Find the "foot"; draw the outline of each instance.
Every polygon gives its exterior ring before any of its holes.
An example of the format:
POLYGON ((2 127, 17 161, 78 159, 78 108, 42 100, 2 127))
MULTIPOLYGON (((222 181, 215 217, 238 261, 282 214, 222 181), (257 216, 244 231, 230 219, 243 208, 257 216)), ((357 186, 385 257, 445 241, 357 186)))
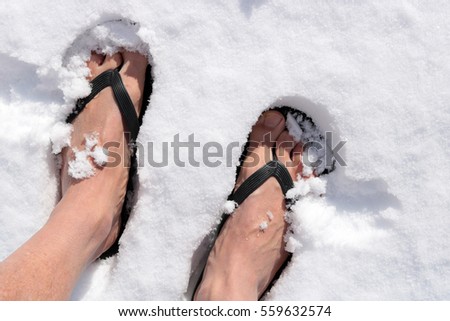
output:
MULTIPOLYGON (((66 148, 63 152, 63 165, 61 173, 62 198, 55 208, 46 224, 26 242, 0 264, 0 300, 65 300, 69 298, 74 287, 84 269, 114 243, 119 230, 120 213, 124 199, 128 177, 128 170, 125 166, 129 161, 129 153, 127 148, 123 148, 125 144, 123 123, 111 90, 107 87, 97 95, 74 120, 71 147, 83 150, 86 143, 84 134, 98 132, 98 145, 113 141, 117 143, 117 148, 113 150, 120 158, 120 165, 113 167, 98 167, 90 178, 79 180, 74 179, 68 175, 69 162, 73 157, 72 148, 66 148)), ((140 112, 147 58, 135 53, 123 52, 109 57, 93 54, 88 64, 91 73, 90 80, 108 69, 116 68, 124 62, 120 73, 138 114, 140 112)))
MULTIPOLYGON (((279 184, 275 178, 270 178, 243 202, 227 220, 221 231, 209 256, 202 281, 195 296, 195 300, 257 300, 265 291, 276 273, 287 259, 289 254, 285 251, 284 236, 287 226, 284 216, 286 210, 284 196, 279 184)), ((252 129, 250 136, 249 152, 243 164, 235 186, 235 190, 250 176, 272 159, 272 149, 275 149, 278 160, 285 165, 294 181, 302 169, 301 154, 303 146, 296 144, 285 128, 284 116, 276 111, 267 111, 259 119, 252 129)))
MULTIPOLYGON (((57 209, 65 205, 63 212, 72 207, 77 213, 84 212, 90 217, 86 218, 95 228, 95 236, 93 240, 97 247, 90 258, 94 260, 111 246, 118 236, 120 224, 120 215, 126 192, 126 188, 128 179, 130 155, 124 133, 125 129, 120 111, 114 98, 111 87, 107 87, 96 96, 73 121, 73 131, 71 139, 71 147, 63 149, 63 164, 61 172, 62 199, 57 209), (73 178, 69 173, 69 162, 74 159, 74 149, 83 151, 86 147, 86 134, 98 133, 98 141, 97 146, 102 146, 108 142, 115 142, 114 147, 108 147, 110 155, 114 154, 114 161, 121 160, 118 165, 102 167, 91 163, 95 171, 93 176, 82 180, 73 178)), ((148 63, 147 58, 137 53, 124 51, 108 57, 94 52, 87 64, 90 71, 89 82, 105 71, 114 69, 123 64, 120 73, 122 80, 131 99, 138 116, 141 110, 145 76, 145 71, 148 63)))

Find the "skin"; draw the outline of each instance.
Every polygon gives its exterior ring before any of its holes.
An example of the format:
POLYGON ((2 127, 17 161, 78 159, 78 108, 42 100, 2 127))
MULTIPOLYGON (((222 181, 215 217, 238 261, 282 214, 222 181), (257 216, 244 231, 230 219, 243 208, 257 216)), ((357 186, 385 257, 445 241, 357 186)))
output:
MULTIPOLYGON (((128 170, 125 166, 129 161, 128 151, 124 151, 123 144, 125 143, 123 122, 110 88, 106 88, 93 99, 73 122, 74 129, 71 140, 71 146, 83 151, 85 142, 84 133, 98 132, 100 146, 103 142, 116 141, 121 145, 114 151, 121 155, 121 165, 114 167, 96 168, 95 176, 82 180, 76 180, 67 175, 68 162, 74 155, 70 148, 63 149, 63 164, 61 175, 62 198, 54 209, 45 225, 25 243, 2 262, 0 264, 0 300, 62 300, 70 298, 71 293, 83 270, 113 244, 118 234, 120 213, 124 199, 128 177, 128 170)), ((87 64, 91 73, 89 80, 106 70, 115 68, 124 63, 120 73, 138 114, 140 110, 147 63, 147 58, 136 53, 123 52, 107 57, 93 53, 87 64)))
MULTIPOLYGON (((288 253, 284 250, 285 244, 283 238, 287 228, 287 223, 284 219, 285 207, 285 200, 279 184, 275 178, 270 178, 243 202, 228 219, 224 225, 209 256, 201 282, 195 295, 195 300, 258 300, 270 283, 277 271, 288 258, 288 253), (268 221, 268 227, 263 231, 259 228, 262 221, 268 221), (267 212, 272 212, 273 219, 269 220, 267 212)), ((284 116, 276 111, 267 111, 259 119, 252 129, 250 136, 250 143, 249 152, 243 165, 236 183, 235 190, 252 174, 267 163, 271 158, 271 149, 275 148, 278 160, 285 165, 294 181, 302 169, 301 154, 303 146, 294 143, 294 139, 289 135, 285 128, 284 116)))

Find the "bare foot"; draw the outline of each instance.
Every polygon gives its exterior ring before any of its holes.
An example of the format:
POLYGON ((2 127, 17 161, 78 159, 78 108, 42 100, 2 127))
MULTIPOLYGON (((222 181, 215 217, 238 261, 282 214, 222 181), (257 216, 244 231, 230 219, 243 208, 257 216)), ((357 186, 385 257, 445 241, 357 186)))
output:
MULTIPOLYGON (((123 147, 126 142, 124 135, 124 127, 121 114, 117 106, 110 88, 105 88, 89 103, 73 122, 73 131, 71 145, 82 151, 86 143, 84 134, 97 132, 100 146, 107 142, 118 142, 118 148, 113 151, 121 156, 121 163, 114 167, 97 167, 93 176, 86 179, 76 180, 69 176, 67 170, 74 153, 70 147, 63 150, 63 165, 61 173, 62 198, 53 211, 45 225, 25 243, 0 264, 0 300, 57 300, 68 299, 79 277, 89 263, 98 257, 114 243, 119 230, 120 213, 124 199, 128 177, 128 169, 124 166, 130 161, 128 149, 123 147)), ((93 54, 88 64, 93 79, 105 70, 116 68, 123 63, 120 73, 137 113, 140 113, 147 59, 139 54, 128 52, 122 52, 109 57, 93 54)))
MULTIPOLYGON (((113 95, 111 87, 107 87, 96 96, 73 121, 73 131, 71 143, 71 148, 63 149, 63 166, 61 172, 61 182, 64 204, 71 202, 77 206, 79 211, 90 211, 101 223, 98 230, 104 239, 92 258, 96 258, 113 244, 119 232, 120 220, 120 214, 124 200, 128 178, 130 157, 128 149, 123 146, 127 143, 124 133, 126 129, 122 120, 122 116, 113 95), (117 166, 105 167, 96 166, 96 172, 94 176, 83 180, 77 180, 68 175, 68 164, 74 157, 73 148, 80 150, 85 149, 86 139, 85 134, 98 133, 98 145, 102 146, 105 142, 118 142, 117 148, 110 148, 110 150, 120 155, 121 162, 117 166)), ((123 64, 120 73, 121 77, 138 115, 142 106, 142 100, 147 62, 147 58, 137 53, 129 52, 120 52, 110 56, 105 56, 93 53, 88 64, 91 74, 88 80, 92 80, 104 71, 116 68, 123 64)))
MULTIPOLYGON (((285 200, 280 186, 275 178, 270 178, 243 202, 227 220, 221 231, 209 256, 202 280, 195 296, 195 300, 257 300, 264 292, 279 269, 288 257, 283 238, 287 228, 287 224, 284 218, 285 210, 285 200)), ((283 115, 276 111, 268 111, 262 115, 252 129, 250 136, 250 143, 249 152, 245 160, 236 183, 235 190, 251 175, 266 164, 271 158, 271 149, 275 148, 278 160, 286 166, 294 181, 302 169, 301 156, 302 146, 294 143, 294 140, 285 129, 285 123, 283 115)))

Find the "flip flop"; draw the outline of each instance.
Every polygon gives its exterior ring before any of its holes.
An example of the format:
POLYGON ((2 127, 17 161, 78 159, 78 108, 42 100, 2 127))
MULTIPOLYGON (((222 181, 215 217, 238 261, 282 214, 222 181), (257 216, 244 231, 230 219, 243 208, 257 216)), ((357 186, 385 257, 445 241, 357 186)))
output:
POLYGON ((123 64, 117 68, 105 71, 90 82, 92 88, 91 92, 87 97, 79 99, 70 115, 66 119, 66 123, 72 123, 75 119, 83 110, 90 101, 105 88, 111 87, 112 89, 116 104, 121 112, 126 131, 129 135, 129 145, 131 149, 131 159, 126 193, 121 213, 121 220, 119 233, 114 244, 100 256, 101 260, 107 258, 117 253, 119 249, 119 240, 122 235, 129 217, 133 200, 134 188, 133 180, 137 172, 137 164, 135 152, 135 147, 134 143, 138 135, 140 127, 142 123, 142 119, 148 105, 150 96, 152 92, 152 88, 153 80, 151 74, 151 65, 147 66, 146 71, 141 112, 138 116, 130 97, 123 83, 120 73, 123 64))
MULTIPOLYGON (((246 199, 269 179, 273 177, 277 180, 285 197, 290 189, 294 187, 294 183, 285 165, 278 161, 274 148, 272 150, 273 160, 271 160, 245 180, 236 191, 232 192, 228 197, 228 201, 234 201, 238 206, 243 203, 246 199)), ((223 213, 220 222, 204 239, 201 246, 206 247, 205 255, 197 262, 197 266, 193 268, 187 292, 185 294, 185 298, 192 300, 201 281, 209 254, 212 249, 217 238, 226 221, 230 217, 229 213, 223 213)), ((292 119, 300 131, 308 130, 305 126, 305 122, 315 128, 316 126, 310 117, 301 111, 287 106, 272 108, 282 113, 287 122, 289 118, 292 125, 292 119)), ((292 256, 291 254, 276 273, 270 284, 259 299, 263 298, 270 290, 288 264, 292 256)), ((327 174, 335 169, 334 160, 331 165, 322 169, 317 175, 327 174)), ((249 143, 248 141, 240 158, 240 164, 242 164, 247 156, 249 143)), ((285 198, 286 206, 287 211, 294 204, 296 200, 285 198)), ((310 139, 317 139, 324 142, 322 134, 317 134, 310 139)), ((237 181, 241 168, 239 165, 236 175, 237 181)), ((326 145, 326 149, 330 148, 326 145)))

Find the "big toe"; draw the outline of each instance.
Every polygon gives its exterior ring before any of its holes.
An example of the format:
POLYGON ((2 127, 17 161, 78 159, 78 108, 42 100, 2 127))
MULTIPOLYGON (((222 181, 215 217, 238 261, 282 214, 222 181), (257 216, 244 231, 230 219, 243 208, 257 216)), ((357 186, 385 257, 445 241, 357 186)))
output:
POLYGON ((275 146, 275 142, 278 137, 283 131, 285 127, 285 122, 284 117, 280 112, 271 110, 263 113, 260 117, 257 122, 253 127, 250 136, 250 143, 256 145, 263 145, 267 147, 271 147, 275 146))
POLYGON ((88 67, 90 70, 90 77, 88 77, 88 80, 92 80, 103 72, 107 70, 114 69, 118 67, 122 64, 123 60, 122 56, 119 52, 111 56, 107 55, 100 54, 92 51, 90 59, 87 63, 88 67))

